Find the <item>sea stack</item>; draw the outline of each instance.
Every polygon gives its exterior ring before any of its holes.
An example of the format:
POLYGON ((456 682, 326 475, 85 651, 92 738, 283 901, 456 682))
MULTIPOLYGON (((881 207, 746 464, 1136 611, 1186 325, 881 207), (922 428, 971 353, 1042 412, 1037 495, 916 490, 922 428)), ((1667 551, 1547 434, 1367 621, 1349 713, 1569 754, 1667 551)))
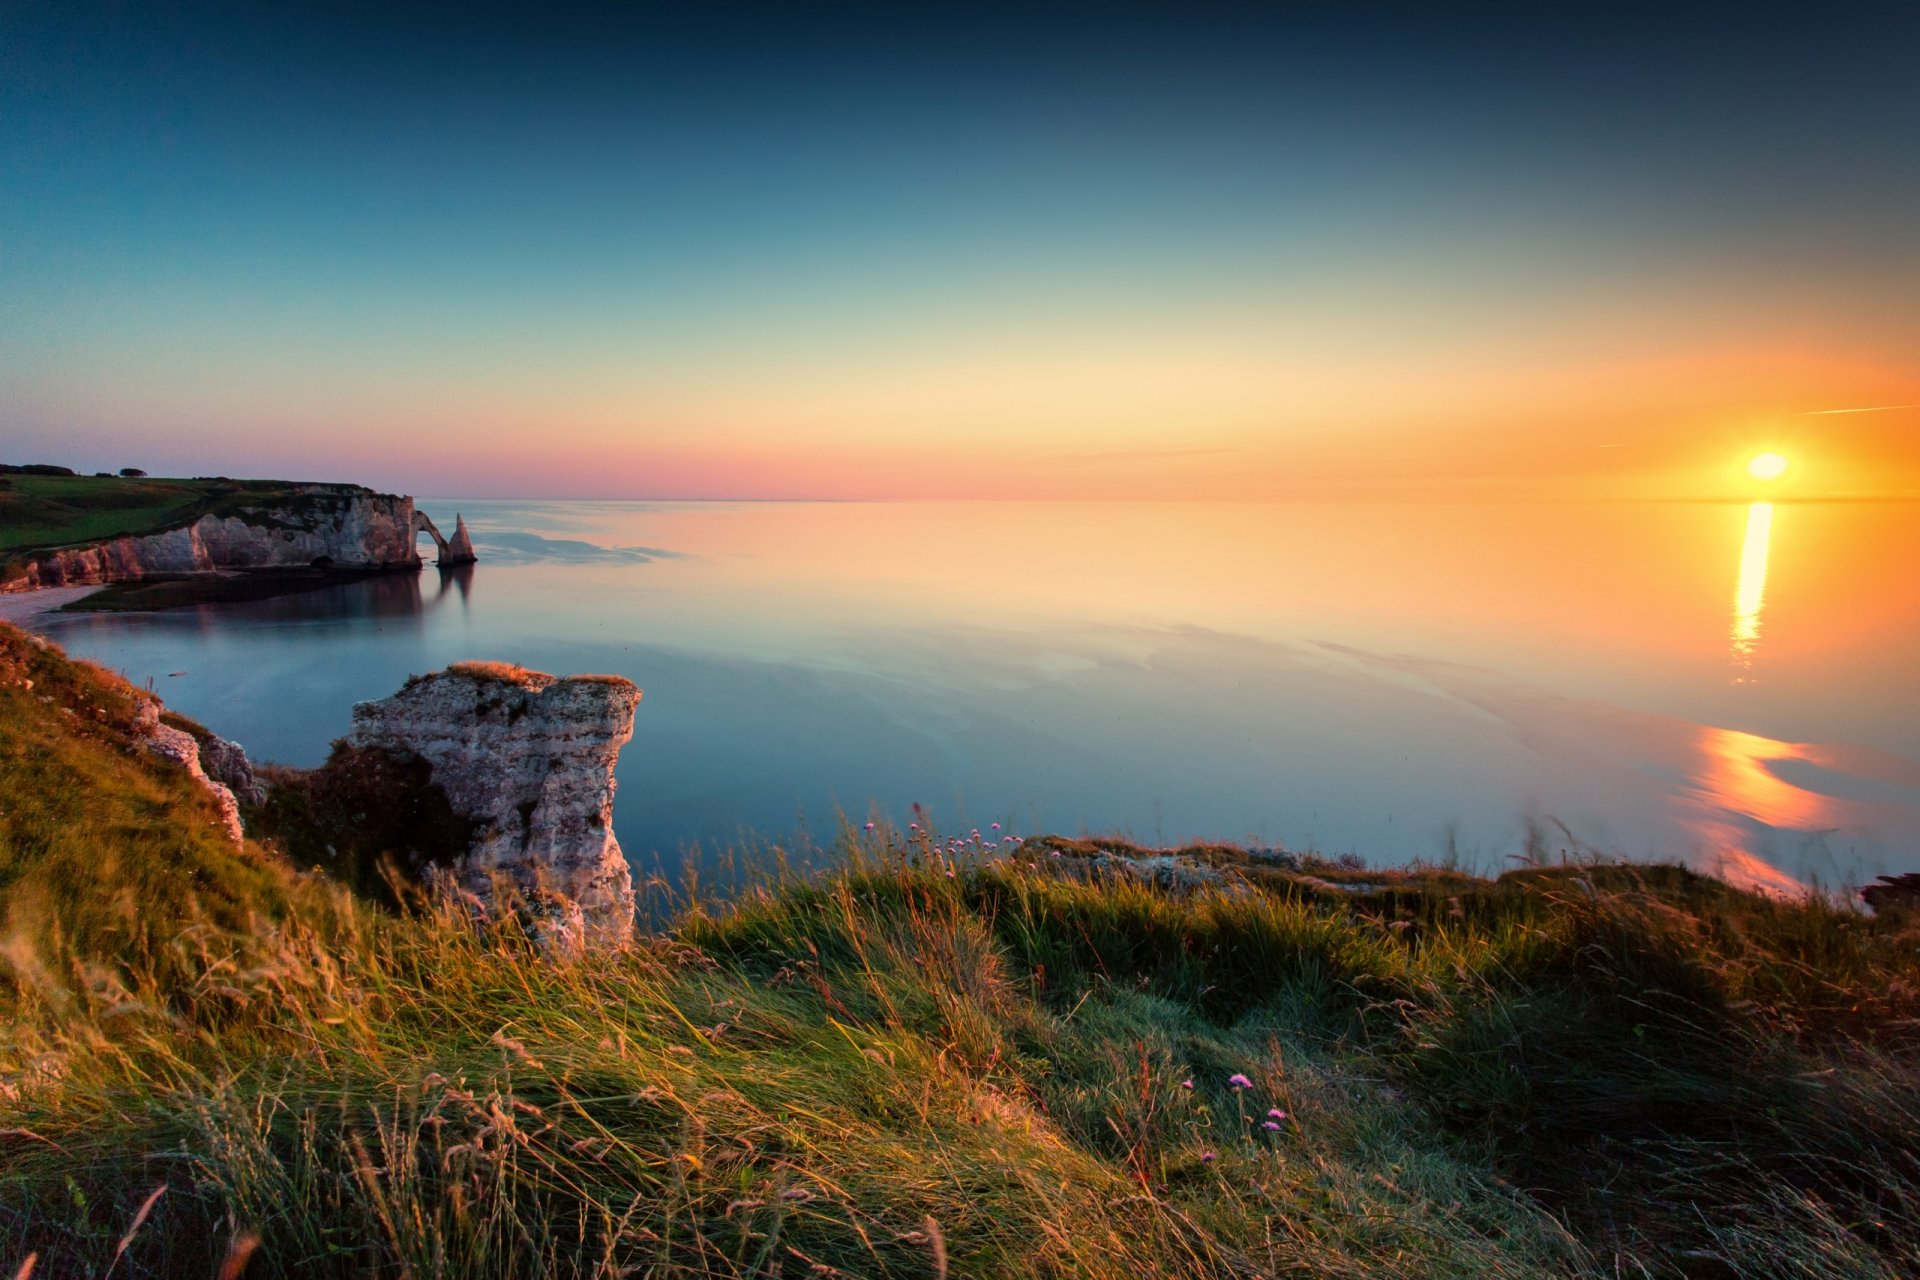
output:
POLYGON ((635 903, 631 874, 611 827, 615 764, 620 747, 629 740, 641 692, 632 682, 617 676, 557 677, 502 663, 467 661, 410 682, 391 698, 355 705, 348 746, 408 753, 424 758, 455 812, 477 824, 469 851, 449 869, 456 885, 491 910, 497 883, 512 886, 546 949, 575 956, 591 946, 617 945, 630 937, 635 903))
POLYGON ((477 559, 470 536, 462 515, 456 513, 456 530, 440 554, 439 563, 446 566, 474 563, 477 559))

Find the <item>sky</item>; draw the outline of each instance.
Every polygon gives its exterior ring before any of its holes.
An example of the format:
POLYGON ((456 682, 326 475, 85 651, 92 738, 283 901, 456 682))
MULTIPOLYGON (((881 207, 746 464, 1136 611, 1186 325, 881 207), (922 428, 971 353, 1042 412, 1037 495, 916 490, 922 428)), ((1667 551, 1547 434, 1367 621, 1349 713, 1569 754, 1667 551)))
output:
POLYGON ((1767 497, 1920 496, 1920 5, 1678 13, 1674 7, 1261 6, 1257 8, 703 4, 606 8, 80 4, 19 0, 0 9, 0 461, 353 481, 406 492, 531 497, 1107 498, 1494 497, 1751 498, 1746 458, 1771 448, 1794 462, 1767 497))

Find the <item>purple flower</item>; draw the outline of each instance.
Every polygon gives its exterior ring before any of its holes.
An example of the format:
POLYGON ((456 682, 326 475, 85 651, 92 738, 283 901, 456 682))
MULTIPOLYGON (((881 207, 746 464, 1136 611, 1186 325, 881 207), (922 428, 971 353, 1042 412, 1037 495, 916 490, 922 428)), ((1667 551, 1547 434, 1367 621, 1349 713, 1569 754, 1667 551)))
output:
POLYGON ((876 826, 875 822, 870 821, 864 824, 864 829, 868 831, 874 830, 876 826))
POLYGON ((1001 824, 995 822, 990 824, 990 829, 996 831, 1001 830, 1001 824))
POLYGON ((1262 1121, 1262 1128, 1269 1131, 1279 1131, 1282 1126, 1275 1121, 1272 1120, 1262 1121))
POLYGON ((1236 1089, 1246 1089, 1252 1087, 1253 1083, 1244 1073, 1235 1073, 1228 1078, 1229 1085, 1236 1089))
POLYGON ((1216 1153, 1209 1151, 1201 1153, 1200 1160, 1204 1163, 1211 1163, 1217 1159, 1216 1153))
POLYGON ((1268 1117, 1274 1120, 1285 1120, 1288 1114, 1283 1110, 1276 1108, 1272 1108, 1267 1113, 1268 1117))
POLYGON ((916 832, 920 829, 918 823, 910 823, 909 826, 910 830, 916 832))
POLYGON ((1193 1079, 1189 1078, 1180 1082, 1180 1087, 1187 1090, 1191 1090, 1195 1087, 1193 1079))

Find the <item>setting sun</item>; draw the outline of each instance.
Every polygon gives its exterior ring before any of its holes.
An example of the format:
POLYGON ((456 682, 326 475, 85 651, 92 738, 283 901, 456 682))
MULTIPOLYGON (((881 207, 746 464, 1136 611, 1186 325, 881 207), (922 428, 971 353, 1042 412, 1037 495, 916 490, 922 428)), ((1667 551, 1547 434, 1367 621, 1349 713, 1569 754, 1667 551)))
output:
POLYGON ((1777 479, 1785 473, 1789 466, 1788 458, 1776 452, 1764 452, 1752 458, 1747 465, 1748 472, 1754 479, 1765 481, 1777 479))

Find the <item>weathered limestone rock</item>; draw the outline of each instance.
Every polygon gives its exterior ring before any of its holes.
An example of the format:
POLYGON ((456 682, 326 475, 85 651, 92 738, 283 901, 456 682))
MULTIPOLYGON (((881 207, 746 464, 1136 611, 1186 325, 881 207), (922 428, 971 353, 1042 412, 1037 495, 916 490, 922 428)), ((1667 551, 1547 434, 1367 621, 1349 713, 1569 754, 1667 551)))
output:
POLYGON ((435 545, 438 559, 444 560, 448 544, 446 537, 442 534, 430 517, 424 512, 417 509, 412 514, 412 526, 415 534, 423 532, 427 534, 435 545))
POLYGON ((455 565, 476 562, 477 558, 470 536, 462 515, 456 512, 456 528, 453 535, 441 552, 439 563, 443 565, 455 565))
POLYGON ((211 794, 220 809, 223 830, 235 844, 240 844, 244 838, 238 803, 233 791, 225 784, 210 777, 202 767, 200 742, 190 733, 160 722, 160 706, 154 702, 142 702, 136 714, 135 728, 149 750, 180 765, 211 794))
POLYGON ((423 512, 416 510, 413 515, 415 533, 423 532, 429 535, 437 549, 437 563, 444 567, 473 563, 478 560, 462 517, 457 512, 455 534, 451 540, 444 536, 431 519, 423 512))
POLYGON ((640 689, 617 676, 555 677, 500 663, 467 662, 410 682, 394 697, 356 705, 347 743, 353 747, 405 752, 424 758, 456 813, 480 823, 469 851, 451 870, 457 885, 491 907, 497 876, 521 894, 548 949, 576 955, 589 944, 618 944, 630 936, 635 909, 631 873, 612 831, 613 772, 620 746, 630 740, 640 689))
POLYGON ((311 485, 277 504, 243 509, 232 515, 206 515, 181 528, 42 553, 0 585, 0 591, 13 592, 49 587, 103 584, 157 574, 326 564, 342 568, 417 567, 421 562, 414 544, 414 514, 412 497, 377 494, 357 486, 311 485))
POLYGON ((227 787, 240 802, 255 806, 263 805, 267 799, 265 786, 260 782, 244 749, 240 744, 212 735, 198 745, 201 767, 213 780, 227 787))

